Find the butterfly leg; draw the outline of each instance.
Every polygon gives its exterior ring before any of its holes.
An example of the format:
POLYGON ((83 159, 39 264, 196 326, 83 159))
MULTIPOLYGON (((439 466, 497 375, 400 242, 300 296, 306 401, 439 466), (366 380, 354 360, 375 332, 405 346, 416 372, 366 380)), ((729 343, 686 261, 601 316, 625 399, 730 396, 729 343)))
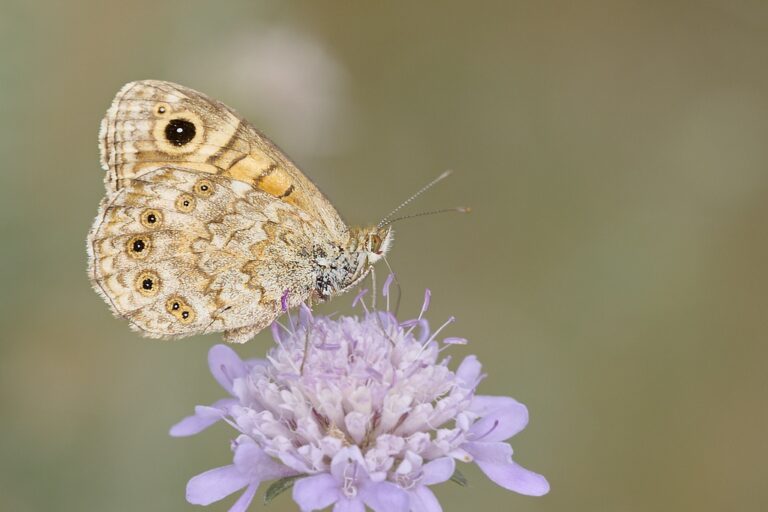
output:
POLYGON ((372 284, 372 310, 376 312, 376 300, 378 292, 376 280, 376 276, 375 269, 372 264, 369 268, 372 284))

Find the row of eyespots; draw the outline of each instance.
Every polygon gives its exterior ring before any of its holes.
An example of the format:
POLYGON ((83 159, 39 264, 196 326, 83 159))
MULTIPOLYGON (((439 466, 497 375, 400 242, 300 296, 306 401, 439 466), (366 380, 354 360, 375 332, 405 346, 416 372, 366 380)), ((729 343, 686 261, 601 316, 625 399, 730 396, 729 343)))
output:
MULTIPOLYGON (((184 324, 188 324, 193 323, 196 317, 193 309, 180 296, 173 296, 166 301, 166 310, 179 321, 184 324)), ((161 286, 161 281, 157 273, 153 271, 147 270, 138 274, 135 283, 136 288, 140 294, 146 297, 153 297, 159 293, 161 286)))
POLYGON ((188 324, 194 322, 195 318, 194 310, 179 296, 173 296, 166 301, 166 310, 183 324, 188 324))
MULTIPOLYGON (((196 197, 187 193, 182 193, 176 198, 175 205, 176 209, 182 213, 190 213, 196 208, 196 197)), ((193 186, 193 191, 196 196, 203 198, 207 198, 213 195, 214 191, 214 186, 212 181, 204 178, 197 181, 193 186)))
MULTIPOLYGON (((145 259, 149 254, 152 244, 152 240, 150 234, 144 234, 135 236, 129 239, 126 244, 126 250, 129 256, 135 259, 145 259)), ((140 215, 139 219, 141 224, 148 229, 157 229, 162 223, 163 217, 161 211, 154 209, 146 209, 140 215)))
MULTIPOLYGON (((142 259, 146 258, 151 247, 151 236, 145 235, 132 237, 127 243, 127 251, 130 256, 136 259, 142 259)), ((163 218, 162 214, 159 210, 153 209, 147 209, 142 212, 140 216, 140 221, 143 226, 149 229, 153 229, 157 228, 162 224, 163 218)), ((176 200, 176 208, 183 213, 188 213, 194 210, 196 203, 195 197, 189 194, 183 193, 176 200)), ((201 197, 210 197, 213 193, 213 183, 209 180, 204 178, 197 181, 193 188, 194 192, 201 197)))

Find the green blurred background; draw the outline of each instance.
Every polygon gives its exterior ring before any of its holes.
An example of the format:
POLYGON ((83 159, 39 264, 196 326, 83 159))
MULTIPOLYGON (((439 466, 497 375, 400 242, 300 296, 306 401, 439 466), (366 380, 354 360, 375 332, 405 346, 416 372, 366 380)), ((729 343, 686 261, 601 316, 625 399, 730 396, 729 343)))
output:
MULTIPOLYGON (((196 509, 183 500, 188 477, 228 461, 229 429, 221 426, 194 438, 170 439, 166 430, 199 403, 209 403, 223 394, 207 372, 206 351, 220 339, 215 335, 174 342, 145 341, 112 316, 88 284, 84 240, 104 189, 97 151, 98 123, 116 91, 127 81, 148 78, 172 80, 200 90, 233 106, 278 142, 323 189, 350 223, 374 221, 446 167, 458 171, 410 210, 469 204, 475 213, 418 219, 401 224, 391 260, 405 287, 404 313, 416 312, 425 286, 433 290, 432 322, 456 315, 450 335, 470 337, 471 345, 454 349, 454 357, 477 353, 488 373, 482 392, 512 395, 530 406, 531 424, 513 442, 518 462, 549 477, 552 493, 538 500, 505 492, 468 467, 470 490, 447 484, 437 489, 446 511, 508 509, 522 511, 767 510, 768 502, 767 314, 768 269, 768 3, 760 0, 449 2, 297 2, 233 1, 32 2, 3 0, 0 15, 0 205, 2 294, 0 300, 0 511, 179 511, 196 509)), ((247 357, 261 356, 272 341, 267 332, 237 351, 247 357)), ((322 310, 350 312, 350 296, 337 299, 322 310)), ((268 508, 294 510, 285 495, 268 508)), ((209 510, 227 510, 231 499, 209 510)))

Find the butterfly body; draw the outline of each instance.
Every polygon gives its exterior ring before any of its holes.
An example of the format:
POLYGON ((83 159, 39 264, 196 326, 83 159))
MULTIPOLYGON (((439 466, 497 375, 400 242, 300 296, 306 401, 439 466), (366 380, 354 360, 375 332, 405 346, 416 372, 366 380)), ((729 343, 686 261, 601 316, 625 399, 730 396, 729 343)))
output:
POLYGON ((120 90, 101 125, 100 143, 107 192, 88 237, 90 281, 116 315, 127 319, 133 328, 150 337, 177 337, 224 330, 226 340, 243 343, 278 317, 285 306, 294 307, 305 301, 327 300, 357 284, 391 245, 390 228, 349 228, 314 184, 273 144, 228 107, 197 92, 168 82, 145 81, 129 83, 120 90))

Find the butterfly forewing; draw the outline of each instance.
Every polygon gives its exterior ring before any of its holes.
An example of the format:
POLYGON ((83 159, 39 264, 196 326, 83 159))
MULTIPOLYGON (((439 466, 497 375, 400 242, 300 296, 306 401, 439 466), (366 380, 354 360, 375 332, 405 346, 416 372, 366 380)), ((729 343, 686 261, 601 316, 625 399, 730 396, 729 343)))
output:
POLYGON ((227 106, 191 89, 168 82, 147 80, 128 83, 118 92, 102 124, 100 139, 102 164, 107 172, 107 189, 115 191, 120 188, 122 179, 141 176, 145 169, 165 165, 174 165, 201 172, 225 175, 246 183, 302 210, 318 219, 333 233, 340 235, 346 231, 346 226, 335 209, 317 188, 291 161, 280 149, 227 106))

